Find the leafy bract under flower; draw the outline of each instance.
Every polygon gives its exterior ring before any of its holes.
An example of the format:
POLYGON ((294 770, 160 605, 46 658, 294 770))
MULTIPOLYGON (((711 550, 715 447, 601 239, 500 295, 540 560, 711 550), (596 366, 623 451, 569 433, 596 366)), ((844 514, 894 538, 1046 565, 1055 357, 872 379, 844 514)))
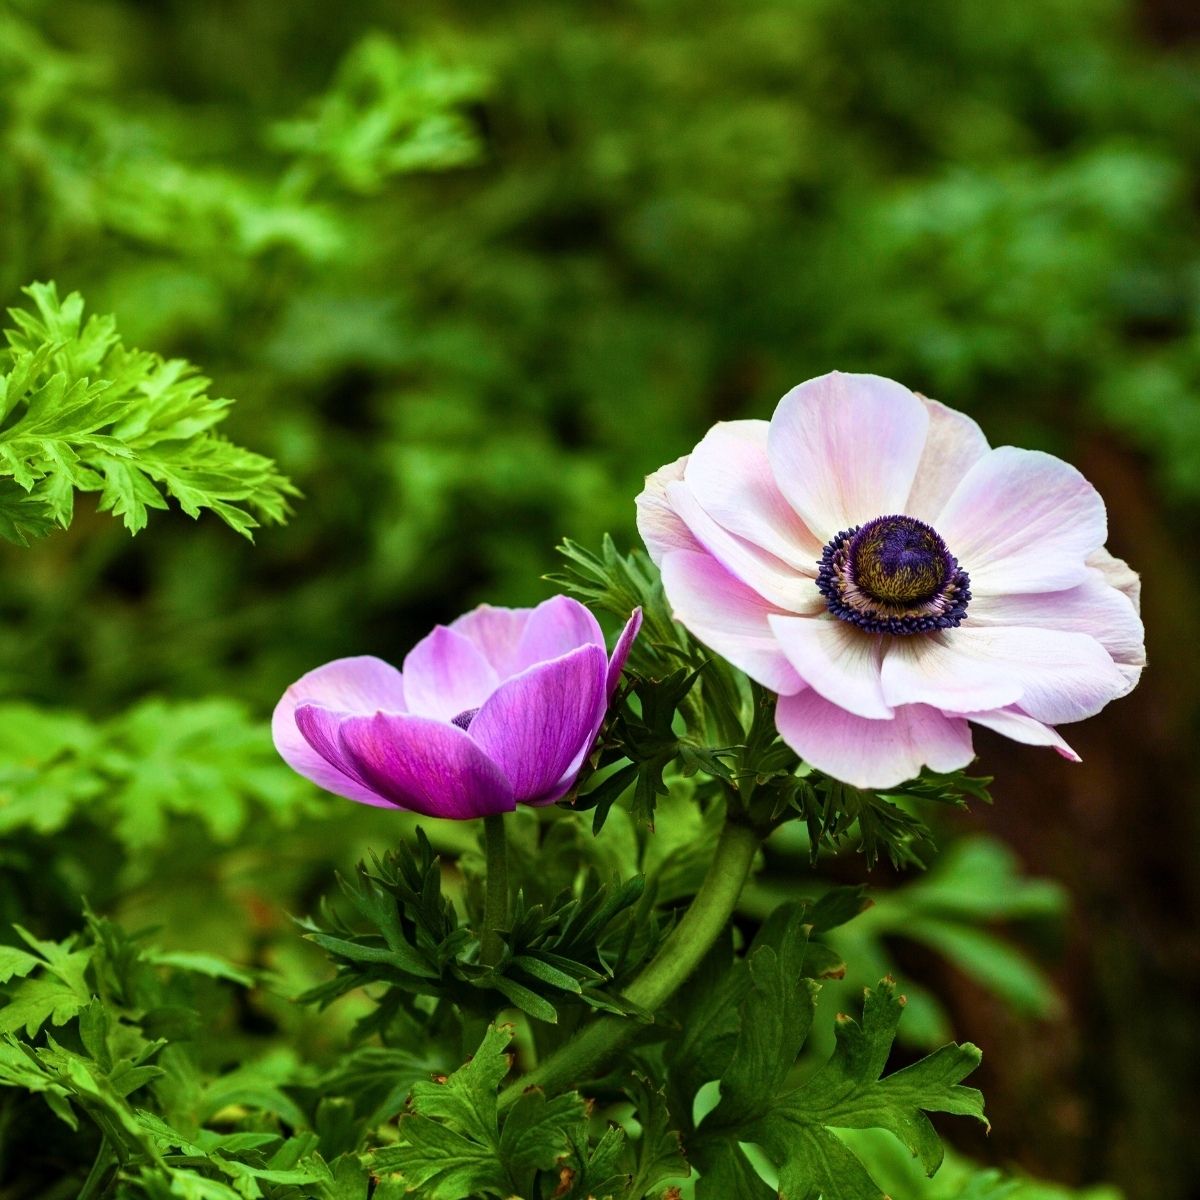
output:
POLYGON ((778 696, 777 724, 782 737, 813 766, 859 787, 892 787, 926 768, 959 770, 973 758, 970 722, 1078 758, 1053 726, 1090 717, 1136 684, 1145 659, 1136 574, 1106 551, 1107 523, 1103 500, 1077 469, 1047 454, 1010 447, 991 448, 975 421, 885 378, 835 373, 803 383, 784 396, 770 421, 745 420, 716 424, 692 453, 651 475, 638 501, 640 531, 661 573, 675 616, 690 632, 778 696))
POLYGON ((274 711, 273 732, 278 752, 296 771, 338 795, 372 805, 402 808, 433 817, 465 819, 511 810, 519 803, 546 805, 562 797, 574 783, 597 736, 641 620, 640 610, 632 614, 610 659, 596 618, 579 602, 559 595, 530 610, 481 606, 447 626, 439 626, 408 653, 401 671, 371 656, 335 660, 307 674, 289 688, 274 711))

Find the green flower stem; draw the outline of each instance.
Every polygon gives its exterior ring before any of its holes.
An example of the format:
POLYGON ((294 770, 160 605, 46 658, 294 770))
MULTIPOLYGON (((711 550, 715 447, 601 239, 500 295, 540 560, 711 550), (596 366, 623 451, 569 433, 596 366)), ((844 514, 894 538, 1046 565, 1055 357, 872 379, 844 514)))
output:
POLYGON ((481 940, 481 963, 486 966, 494 966, 501 960, 504 944, 500 931, 507 926, 509 918, 509 890, 506 834, 503 813, 496 813, 484 817, 484 833, 486 868, 484 925, 481 940))
MULTIPOLYGON (((623 993, 631 1002, 654 1014, 690 976, 719 935, 732 914, 760 844, 760 835, 748 826, 727 821, 704 880, 690 907, 660 948, 657 955, 623 993)), ((500 1096, 501 1108, 512 1104, 527 1087, 536 1086, 551 1094, 578 1083, 596 1070, 598 1066, 635 1037, 645 1027, 632 1018, 604 1016, 587 1025, 542 1064, 510 1085, 500 1096)))

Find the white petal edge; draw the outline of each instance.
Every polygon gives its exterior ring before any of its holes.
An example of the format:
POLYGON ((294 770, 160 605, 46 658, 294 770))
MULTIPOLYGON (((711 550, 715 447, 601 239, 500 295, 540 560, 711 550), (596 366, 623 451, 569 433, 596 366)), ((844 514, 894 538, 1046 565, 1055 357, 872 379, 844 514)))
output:
POLYGON ((881 635, 868 634, 845 621, 824 617, 798 617, 771 615, 768 621, 784 652, 801 679, 827 700, 860 717, 875 719, 892 718, 893 710, 884 697, 880 672, 883 643, 881 635))
POLYGON ((834 372, 798 385, 782 397, 771 420, 768 447, 773 472, 780 490, 808 528, 823 545, 842 530, 878 516, 902 512, 914 482, 930 424, 925 406, 911 390, 880 376, 834 372))

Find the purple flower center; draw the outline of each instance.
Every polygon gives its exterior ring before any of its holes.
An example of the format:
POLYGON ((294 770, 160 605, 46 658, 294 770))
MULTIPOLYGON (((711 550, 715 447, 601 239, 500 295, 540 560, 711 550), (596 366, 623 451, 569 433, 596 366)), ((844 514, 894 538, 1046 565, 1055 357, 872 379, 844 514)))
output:
POLYGON ((451 723, 465 731, 469 730, 470 725, 475 716, 479 713, 481 708, 477 707, 462 711, 451 719, 451 723))
POLYGON ((819 565, 817 584, 832 614, 867 631, 903 635, 955 627, 963 621, 971 595, 969 577, 932 527, 907 515, 882 516, 837 534, 825 547, 819 565))

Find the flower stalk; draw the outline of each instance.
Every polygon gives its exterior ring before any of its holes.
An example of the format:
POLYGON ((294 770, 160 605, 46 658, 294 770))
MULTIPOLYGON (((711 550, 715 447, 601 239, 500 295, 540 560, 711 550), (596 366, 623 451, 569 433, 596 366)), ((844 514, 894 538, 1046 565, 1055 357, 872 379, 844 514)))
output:
MULTIPOLYGON (((747 825, 727 819, 705 879, 686 913, 661 946, 658 953, 623 993, 628 1000, 651 1013, 661 1008, 692 974, 730 919, 761 843, 761 834, 747 825)), ((604 1016, 590 1023, 544 1062, 506 1088, 499 1098, 502 1109, 513 1103, 527 1088, 536 1086, 551 1094, 582 1081, 636 1036, 643 1026, 628 1017, 604 1016)))
POLYGON ((484 837, 486 868, 484 923, 481 940, 481 963, 485 966, 495 967, 502 957, 504 945, 501 931, 508 926, 509 914, 509 892, 506 830, 503 813, 495 813, 484 817, 484 837))

